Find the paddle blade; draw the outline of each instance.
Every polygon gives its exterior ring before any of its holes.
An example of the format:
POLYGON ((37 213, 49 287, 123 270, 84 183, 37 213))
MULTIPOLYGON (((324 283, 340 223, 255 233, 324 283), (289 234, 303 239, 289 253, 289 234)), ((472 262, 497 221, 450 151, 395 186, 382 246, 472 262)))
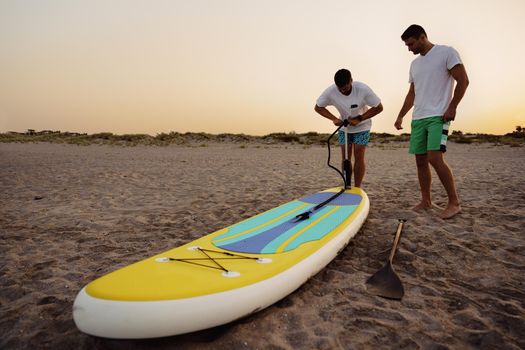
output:
POLYGON ((366 281, 367 289, 370 293, 375 294, 382 297, 399 300, 403 297, 404 293, 404 289, 400 279, 395 272, 392 265, 390 261, 388 261, 387 264, 373 275, 366 281))

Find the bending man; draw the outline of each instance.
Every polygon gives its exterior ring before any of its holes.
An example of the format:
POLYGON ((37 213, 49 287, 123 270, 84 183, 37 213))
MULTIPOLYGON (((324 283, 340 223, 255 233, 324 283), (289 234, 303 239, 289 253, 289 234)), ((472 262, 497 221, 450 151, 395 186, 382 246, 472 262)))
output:
MULTIPOLYGON (((328 87, 317 100, 315 111, 324 117, 332 121, 334 125, 340 126, 344 120, 348 120, 350 124, 348 128, 348 153, 350 162, 353 154, 355 159, 352 172, 354 175, 356 187, 361 187, 363 178, 365 173, 365 153, 366 147, 369 141, 371 126, 372 124, 370 119, 381 112, 383 108, 380 100, 370 87, 361 82, 352 80, 351 72, 346 69, 341 69, 335 73, 334 79, 335 83, 328 87), (330 105, 334 106, 340 114, 339 118, 333 115, 326 107, 330 105)), ((339 143, 341 146, 343 161, 345 156, 345 151, 344 147, 345 139, 344 130, 339 130, 339 143)))

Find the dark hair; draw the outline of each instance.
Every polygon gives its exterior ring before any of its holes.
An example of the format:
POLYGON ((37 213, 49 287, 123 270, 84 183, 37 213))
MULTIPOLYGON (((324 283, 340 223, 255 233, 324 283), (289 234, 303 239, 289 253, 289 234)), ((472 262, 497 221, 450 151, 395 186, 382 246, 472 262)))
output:
POLYGON ((352 79, 351 73, 349 70, 345 69, 339 69, 334 76, 334 80, 336 85, 340 88, 348 84, 352 79))
POLYGON ((415 24, 412 24, 407 28, 401 36, 401 39, 404 41, 410 38, 418 39, 422 33, 426 36, 426 33, 424 29, 424 28, 419 25, 415 24))

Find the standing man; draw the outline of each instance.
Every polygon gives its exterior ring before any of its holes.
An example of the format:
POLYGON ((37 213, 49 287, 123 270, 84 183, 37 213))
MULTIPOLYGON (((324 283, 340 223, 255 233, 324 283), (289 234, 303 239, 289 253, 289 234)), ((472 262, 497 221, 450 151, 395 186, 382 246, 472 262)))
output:
POLYGON ((431 196, 431 174, 430 165, 434 168, 447 193, 448 199, 447 207, 438 215, 445 220, 459 213, 461 209, 452 171, 444 159, 444 155, 450 122, 455 119, 457 106, 463 97, 469 83, 468 76, 457 51, 451 47, 442 45, 435 45, 428 40, 425 30, 420 25, 410 25, 401 37, 408 49, 415 55, 420 55, 411 63, 409 78, 410 88, 395 123, 397 130, 402 129, 402 121, 407 112, 414 106, 411 126, 412 128, 409 153, 415 154, 419 181, 422 198, 420 203, 414 207, 414 210, 428 209, 432 207, 431 196))
MULTIPOLYGON (((351 72, 346 69, 341 69, 335 73, 334 79, 335 83, 328 87, 317 100, 314 110, 322 116, 332 121, 334 125, 340 126, 344 120, 348 120, 350 125, 348 128, 348 150, 349 160, 351 163, 352 152, 352 148, 355 159, 352 172, 354 175, 356 187, 361 187, 362 182, 365 172, 365 151, 369 140, 371 127, 372 124, 370 119, 381 112, 383 108, 381 101, 373 91, 364 83, 352 80, 351 72), (333 115, 326 107, 330 105, 334 106, 340 114, 339 118, 333 115)), ((339 130, 339 143, 341 146, 343 162, 345 157, 345 139, 344 130, 339 130)))

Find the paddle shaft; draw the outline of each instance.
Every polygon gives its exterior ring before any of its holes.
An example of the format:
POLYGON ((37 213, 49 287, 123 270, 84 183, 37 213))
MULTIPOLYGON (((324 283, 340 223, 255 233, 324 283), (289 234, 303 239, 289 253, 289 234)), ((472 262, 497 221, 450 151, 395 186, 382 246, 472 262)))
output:
POLYGON ((397 246, 399 242, 401 235, 402 230, 405 222, 407 221, 405 220, 400 219, 399 222, 396 234, 393 245, 390 255, 389 259, 390 263, 392 263, 395 253, 397 249, 397 246))

